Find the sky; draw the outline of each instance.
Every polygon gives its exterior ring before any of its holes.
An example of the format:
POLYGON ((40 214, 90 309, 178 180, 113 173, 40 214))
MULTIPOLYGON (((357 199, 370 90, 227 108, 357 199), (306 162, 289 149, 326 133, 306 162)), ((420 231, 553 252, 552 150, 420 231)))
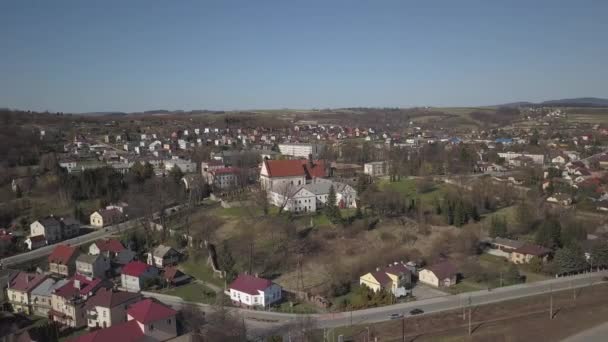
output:
POLYGON ((214 110, 304 108, 446 106, 471 106, 589 96, 608 97, 608 1, 512 0, 508 1, 306 0, 276 0, 159 1, 1 0, 0 5, 0 107, 70 112, 137 111, 156 109, 210 109, 214 110))

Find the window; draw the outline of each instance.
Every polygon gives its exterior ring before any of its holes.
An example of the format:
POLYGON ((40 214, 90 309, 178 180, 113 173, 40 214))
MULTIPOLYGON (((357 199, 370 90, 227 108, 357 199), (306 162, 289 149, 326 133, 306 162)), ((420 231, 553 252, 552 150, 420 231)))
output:
POLYGON ((152 324, 150 324, 149 328, 151 331, 154 330, 154 325, 152 324))
POLYGON ((167 324, 171 324, 171 319, 168 319, 167 322, 167 324))

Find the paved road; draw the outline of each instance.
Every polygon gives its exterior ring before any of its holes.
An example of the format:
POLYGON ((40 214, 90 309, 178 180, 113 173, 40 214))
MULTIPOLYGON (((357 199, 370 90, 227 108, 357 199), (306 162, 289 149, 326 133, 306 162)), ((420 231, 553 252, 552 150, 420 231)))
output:
POLYGON ((137 226, 136 221, 132 220, 133 221, 124 222, 120 224, 98 229, 90 233, 79 236, 56 244, 45 246, 35 250, 5 258, 0 260, 0 264, 4 267, 7 267, 24 263, 33 260, 38 259, 51 254, 56 245, 61 244, 67 244, 73 246, 77 246, 92 242, 99 239, 109 236, 114 233, 127 230, 137 226))
MULTIPOLYGON (((424 315, 439 312, 459 309, 468 303, 473 306, 493 303, 542 294, 554 291, 585 287, 602 282, 602 278, 608 275, 608 271, 604 271, 574 276, 547 280, 539 282, 511 286, 495 289, 491 291, 486 290, 466 293, 458 295, 451 295, 375 308, 348 312, 320 314, 309 315, 316 321, 317 328, 333 328, 355 324, 364 324, 388 321, 391 314, 402 314, 407 317, 411 309, 418 308, 424 310, 424 315)), ((249 327, 260 333, 265 330, 271 330, 286 324, 294 322, 299 316, 294 314, 271 312, 242 309, 234 309, 239 311, 245 318, 249 327)), ((153 293, 145 292, 144 295, 154 297, 174 307, 179 308, 186 304, 181 298, 153 293)), ((187 303, 199 306, 202 310, 208 312, 212 309, 210 305, 193 303, 187 303)))
MULTIPOLYGON (((0 260, 0 265, 7 267, 24 263, 50 255, 53 249, 59 244, 67 244, 73 246, 78 246, 92 242, 102 238, 106 238, 115 233, 119 233, 133 228, 138 226, 139 219, 134 219, 116 225, 108 226, 80 236, 51 245, 46 246, 35 250, 5 258, 0 260)), ((181 206, 180 205, 165 209, 166 216, 170 216, 180 210, 181 206)))

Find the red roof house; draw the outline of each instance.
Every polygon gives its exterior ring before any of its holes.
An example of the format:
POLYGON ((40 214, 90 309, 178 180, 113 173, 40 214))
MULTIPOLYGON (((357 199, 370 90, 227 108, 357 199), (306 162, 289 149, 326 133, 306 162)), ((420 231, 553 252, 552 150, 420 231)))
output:
POLYGON ((266 288, 271 287, 273 283, 269 280, 246 274, 241 274, 230 284, 229 288, 245 293, 252 295, 258 295, 260 290, 262 293, 266 288))
POLYGON ((269 177, 283 177, 306 176, 307 179, 311 179, 317 177, 326 177, 327 175, 325 165, 325 161, 321 160, 315 160, 311 164, 309 160, 302 159, 300 160, 265 160, 264 163, 269 177))
POLYGON ((49 271, 56 274, 65 276, 69 276, 74 273, 75 269, 75 262, 78 255, 76 248, 71 246, 61 244, 56 247, 48 258, 49 266, 49 271))
POLYGON ((127 311, 127 315, 131 318, 145 324, 147 323, 169 318, 174 316, 178 313, 169 307, 156 301, 152 299, 148 298, 132 305, 127 311))

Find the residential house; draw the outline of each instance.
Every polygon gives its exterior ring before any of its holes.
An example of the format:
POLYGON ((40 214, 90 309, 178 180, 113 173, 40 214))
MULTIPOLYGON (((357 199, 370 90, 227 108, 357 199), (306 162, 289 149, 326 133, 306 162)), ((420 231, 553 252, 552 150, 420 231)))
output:
POLYGON ((406 296, 411 285, 412 279, 412 273, 405 263, 395 262, 383 268, 377 268, 376 271, 368 273, 360 277, 360 285, 365 285, 375 292, 382 290, 390 291, 396 297, 406 296))
POLYGON ((207 184, 211 185, 217 189, 232 189, 238 186, 241 179, 240 175, 241 171, 240 169, 233 167, 225 167, 223 168, 215 169, 204 172, 203 178, 205 177, 207 184))
POLYGON ((53 244, 57 242, 77 236, 79 232, 80 224, 76 220, 70 219, 57 218, 53 216, 49 216, 34 222, 30 225, 30 237, 43 235, 49 244, 53 244))
POLYGON ((327 201, 332 185, 336 196, 336 205, 341 208, 356 208, 356 201, 357 193, 355 189, 346 184, 325 179, 317 178, 310 183, 300 186, 295 186, 290 189, 292 193, 283 193, 279 190, 271 189, 268 193, 270 203, 278 207, 283 207, 285 210, 295 212, 313 212, 327 205, 327 201))
POLYGON ((66 284, 70 280, 64 279, 56 280, 52 278, 47 278, 35 288, 31 291, 31 303, 33 310, 32 314, 43 317, 48 317, 49 312, 52 308, 52 295, 53 291, 61 287, 66 284))
POLYGON ((105 288, 101 288, 91 297, 87 301, 86 306, 88 327, 93 328, 106 328, 127 321, 127 310, 128 306, 141 300, 143 296, 139 293, 127 292, 105 288))
POLYGON ((111 261, 121 257, 119 256, 131 251, 124 247, 122 243, 118 240, 113 238, 98 240, 92 243, 89 247, 88 253, 91 255, 103 255, 111 261))
POLYGON ((546 262, 550 256, 551 250, 541 246, 532 244, 524 244, 523 246, 513 251, 512 250, 510 261, 516 264, 520 264, 529 263, 532 259, 536 257, 540 259, 544 262, 546 262))
POLYGON ((173 248, 169 246, 163 245, 159 245, 150 253, 148 253, 147 261, 149 265, 152 265, 162 269, 167 266, 175 265, 180 261, 181 254, 173 248))
POLYGON ((555 193, 547 198, 546 200, 547 202, 559 204, 565 206, 569 206, 571 205, 573 201, 571 196, 566 194, 560 193, 555 193))
POLYGON ((47 245, 47 241, 44 235, 38 235, 36 236, 30 236, 24 241, 30 251, 47 245))
POLYGON ((146 280, 157 278, 159 273, 157 268, 155 267, 139 261, 132 261, 124 266, 121 271, 121 286, 123 290, 130 292, 138 292, 144 289, 146 280))
POLYGON ((292 143, 283 143, 278 145, 281 154, 296 157, 303 158, 307 158, 311 156, 315 158, 324 150, 324 144, 314 144, 292 143))
POLYGON ((269 280, 246 274, 241 274, 229 285, 229 294, 231 299, 234 304, 250 307, 265 307, 280 300, 282 297, 282 290, 280 286, 269 280))
POLYGON ((364 173, 373 177, 380 177, 384 176, 388 174, 388 166, 386 162, 382 161, 378 161, 376 162, 369 162, 364 164, 364 173))
POLYGON ((100 254, 94 255, 83 254, 78 256, 76 260, 76 271, 80 274, 88 277, 97 278, 107 278, 107 273, 110 269, 110 260, 105 256, 100 254))
POLYGON ((115 208, 110 209, 106 208, 96 211, 90 215, 90 222, 91 226, 99 228, 120 223, 123 219, 123 213, 119 209, 115 208))
POLYGON ((99 279, 90 278, 82 275, 76 274, 68 280, 66 284, 54 290, 51 297, 51 301, 52 307, 49 314, 52 320, 68 327, 77 328, 83 327, 87 325, 86 309, 85 308, 87 299, 96 293, 96 291, 103 287, 108 288, 112 287, 111 282, 106 281, 99 279))
POLYGON ((457 280, 458 273, 457 269, 451 262, 447 261, 442 261, 432 265, 422 270, 418 273, 419 278, 419 282, 437 287, 449 287, 456 284, 458 279, 457 280))
POLYGON ((170 286, 175 286, 183 284, 188 282, 192 279, 189 275, 185 274, 181 271, 175 266, 169 266, 165 268, 162 277, 164 283, 170 286))
POLYGON ((305 160, 264 160, 260 172, 260 184, 262 188, 267 190, 274 189, 274 191, 281 191, 281 189, 288 189, 291 187, 298 187, 310 182, 315 178, 323 178, 327 176, 326 166, 324 160, 305 160))
POLYGON ((131 305, 127 310, 127 321, 123 323, 119 323, 103 329, 96 330, 67 341, 70 342, 105 342, 109 341, 114 342, 157 341, 169 341, 177 336, 176 318, 177 312, 161 303, 157 302, 152 299, 146 299, 131 305))
POLYGON ((52 252, 48 257, 49 267, 49 271, 54 274, 62 276, 67 277, 73 274, 76 267, 75 262, 78 255, 78 251, 76 247, 69 246, 61 244, 56 246, 52 252))
POLYGON ((497 237, 490 241, 490 249, 486 252, 493 255, 503 257, 509 260, 512 252, 517 249, 523 246, 526 242, 521 241, 504 238, 500 237, 497 237))
POLYGON ((48 276, 41 274, 23 272, 19 272, 8 282, 7 293, 8 300, 12 307, 14 312, 19 312, 30 315, 33 311, 32 309, 31 292, 44 281, 48 276))

